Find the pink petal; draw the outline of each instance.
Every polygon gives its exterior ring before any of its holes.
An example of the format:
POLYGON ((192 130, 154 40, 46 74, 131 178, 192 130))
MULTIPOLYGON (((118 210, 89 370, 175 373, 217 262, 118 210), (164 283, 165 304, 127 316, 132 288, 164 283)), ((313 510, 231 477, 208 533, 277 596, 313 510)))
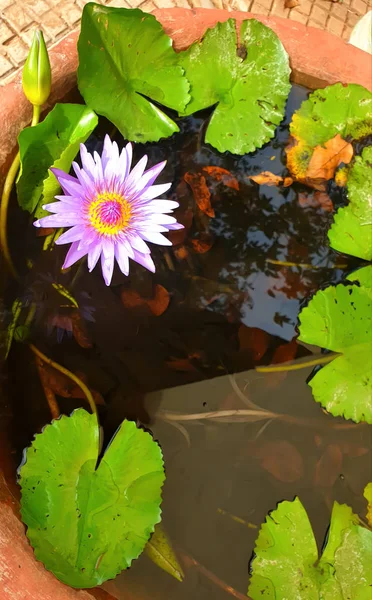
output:
POLYGON ((80 155, 83 168, 88 174, 93 181, 95 177, 96 167, 92 155, 88 152, 86 147, 84 144, 80 144, 80 155))
POLYGON ((94 269, 97 263, 102 251, 102 247, 100 243, 99 242, 95 244, 94 244, 89 248, 88 253, 88 268, 90 272, 94 269))
POLYGON ((150 271, 154 273, 156 269, 153 261, 150 254, 142 254, 136 251, 134 253, 134 261, 135 261, 143 266, 150 271))
POLYGON ((141 237, 146 240, 155 244, 167 246, 171 246, 172 244, 171 242, 160 233, 154 233, 147 231, 143 232, 141 232, 141 237))
POLYGON ((68 251, 62 268, 65 269, 69 268, 71 266, 76 262, 86 255, 86 249, 82 250, 78 248, 78 242, 73 242, 75 243, 72 243, 70 248, 68 251))
POLYGON ((129 242, 133 249, 144 254, 148 254, 151 252, 146 243, 137 235, 131 235, 129 238, 129 242))
POLYGON ((109 258, 105 258, 104 254, 102 252, 101 257, 101 265, 103 277, 105 282, 107 286, 109 286, 111 282, 114 268, 114 255, 113 255, 109 258))
POLYGON ((55 242, 56 245, 62 245, 66 243, 71 243, 80 240, 84 232, 85 228, 80 225, 78 225, 73 227, 61 235, 55 242))
POLYGON ((130 173, 125 182, 125 193, 131 193, 135 188, 136 183, 142 175, 145 169, 148 159, 147 155, 144 155, 136 165, 130 173))
POLYGON ((163 184, 153 185, 148 188, 137 195, 143 200, 150 200, 156 198, 157 198, 167 191, 169 190, 172 185, 172 183, 166 183, 168 184, 163 184))
POLYGON ((115 249, 115 256, 120 269, 123 274, 127 276, 129 273, 129 260, 128 255, 125 250, 124 246, 119 242, 116 246, 115 249))

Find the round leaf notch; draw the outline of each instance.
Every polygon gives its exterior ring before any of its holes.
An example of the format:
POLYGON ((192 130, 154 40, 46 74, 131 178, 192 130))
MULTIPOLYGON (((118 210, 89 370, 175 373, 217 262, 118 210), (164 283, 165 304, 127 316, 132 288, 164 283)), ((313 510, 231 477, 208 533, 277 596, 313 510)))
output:
POLYGON ((191 100, 181 115, 189 115, 202 109, 216 105, 206 133, 205 141, 221 152, 228 151, 235 154, 244 154, 260 148, 274 136, 276 127, 283 120, 286 101, 290 90, 289 76, 290 72, 288 56, 278 37, 271 29, 254 19, 243 21, 240 30, 240 39, 238 44, 235 19, 230 19, 207 31, 201 41, 196 41, 187 51, 179 53, 179 62, 183 67, 190 84, 191 100))
POLYGON ((33 443, 26 451, 24 461, 20 468, 21 502, 22 519, 27 526, 27 535, 34 549, 36 558, 62 582, 76 588, 87 588, 96 586, 114 577, 141 554, 156 524, 161 520, 161 489, 165 478, 161 449, 148 433, 137 428, 135 423, 125 420, 119 428, 98 465, 99 451, 99 426, 96 416, 78 408, 70 417, 64 416, 46 426, 42 433, 35 436, 33 443))

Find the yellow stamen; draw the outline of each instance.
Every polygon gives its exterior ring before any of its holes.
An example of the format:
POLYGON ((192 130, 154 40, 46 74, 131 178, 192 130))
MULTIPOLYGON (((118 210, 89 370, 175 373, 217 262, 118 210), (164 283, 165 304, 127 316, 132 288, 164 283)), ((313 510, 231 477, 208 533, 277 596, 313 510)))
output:
POLYGON ((103 193, 97 195, 95 200, 90 204, 88 212, 88 217, 92 226, 99 234, 109 236, 114 236, 128 227, 130 221, 132 209, 130 204, 125 198, 118 194, 111 192, 103 193))

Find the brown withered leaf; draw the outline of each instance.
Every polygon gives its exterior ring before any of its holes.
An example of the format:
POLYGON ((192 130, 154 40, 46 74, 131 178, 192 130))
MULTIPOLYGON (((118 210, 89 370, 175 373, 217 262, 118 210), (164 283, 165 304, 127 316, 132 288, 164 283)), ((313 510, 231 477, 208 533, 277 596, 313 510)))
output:
POLYGON ((89 337, 87 332, 86 325, 82 317, 79 310, 77 310, 72 313, 71 317, 72 325, 72 329, 73 335, 75 339, 79 346, 83 348, 90 348, 93 346, 92 342, 89 337))
POLYGON ((284 440, 262 443, 254 452, 254 456, 259 459, 262 467, 277 479, 282 482, 289 483, 296 481, 302 477, 304 469, 302 456, 298 451, 295 446, 284 440))
POLYGON ((298 199, 300 205, 304 208, 309 208, 307 207, 316 208, 321 208, 327 212, 333 212, 333 203, 331 199, 327 193, 322 191, 317 191, 311 194, 300 193, 298 199))
POLYGON ((316 464, 313 481, 314 485, 326 488, 331 488, 334 484, 341 473, 343 457, 341 449, 338 444, 329 444, 316 464))
MULTIPOLYGON (((279 364, 291 361, 296 357, 298 346, 295 338, 289 342, 282 344, 275 349, 271 363, 272 364, 279 364)), ((268 375, 266 385, 268 389, 274 389, 278 387, 288 376, 288 371, 282 371, 284 372, 270 373, 268 375)))
POLYGON ((252 351, 253 359, 256 361, 260 360, 263 357, 267 350, 270 342, 270 337, 268 333, 261 329, 253 327, 248 327, 243 324, 241 324, 238 331, 239 347, 241 351, 248 350, 252 351))
POLYGON ((200 232, 202 233, 199 233, 198 237, 191 240, 191 244, 194 251, 198 253, 203 254, 210 250, 213 244, 213 238, 209 233, 205 232, 200 232))
POLYGON ((178 248, 176 248, 173 250, 174 254, 178 260, 186 260, 189 254, 187 248, 183 245, 178 248))
POLYGON ((202 170, 214 179, 219 182, 221 181, 226 186, 239 191, 239 183, 235 177, 231 173, 231 172, 223 168, 215 166, 205 166, 202 170))
POLYGON ((187 172, 184 176, 185 181, 189 184, 191 188, 196 202, 199 208, 206 214, 210 217, 215 217, 215 212, 211 205, 210 198, 211 194, 206 183, 206 178, 199 173, 195 173, 187 172))
POLYGON ((121 300, 123 304, 126 308, 135 308, 146 304, 146 300, 139 295, 139 293, 134 290, 126 289, 121 290, 121 300))
POLYGON ((157 283, 154 288, 153 298, 143 298, 137 291, 124 288, 121 292, 121 299, 124 306, 129 309, 146 306, 148 307, 154 316, 159 316, 165 312, 168 307, 170 299, 169 297, 169 293, 164 287, 157 283))
POLYGON ((170 300, 169 293, 162 285, 158 284, 155 287, 155 291, 153 299, 147 300, 147 304, 154 316, 159 316, 165 312, 169 305, 170 300))
POLYGON ((284 7, 284 8, 288 9, 294 8, 300 5, 300 4, 299 0, 285 0, 284 7))
MULTIPOLYGON (((320 186, 330 179, 334 177, 336 168, 342 163, 349 164, 353 156, 353 148, 351 144, 347 142, 338 134, 322 145, 316 146, 311 157, 309 165, 306 172, 306 178, 312 181, 315 186, 318 181, 320 186)), ((317 189, 324 189, 321 186, 317 189)))
POLYGON ((55 228, 38 228, 36 232, 36 236, 39 237, 45 237, 52 234, 56 232, 55 228))
POLYGON ((169 231, 167 235, 173 246, 176 246, 184 243, 188 234, 188 230, 189 230, 192 224, 193 218, 193 211, 190 209, 185 210, 187 211, 182 212, 178 209, 173 213, 178 222, 184 226, 184 228, 179 230, 169 231))
MULTIPOLYGON (((63 398, 86 399, 86 396, 79 386, 71 379, 66 375, 58 371, 46 363, 42 363, 39 367, 43 372, 43 380, 48 388, 55 394, 63 398)), ((96 404, 104 405, 105 401, 100 393, 90 388, 96 404)), ((85 374, 76 371, 76 375, 89 387, 90 387, 85 374)))
POLYGON ((171 360, 165 363, 167 367, 173 370, 183 372, 194 372, 197 370, 196 369, 192 363, 189 358, 171 358, 171 360))
POLYGON ((249 179, 253 180, 256 183, 260 185, 277 186, 281 185, 284 187, 288 187, 293 183, 293 179, 290 177, 286 177, 284 178, 280 176, 276 175, 269 171, 264 171, 259 174, 254 176, 249 176, 249 179))

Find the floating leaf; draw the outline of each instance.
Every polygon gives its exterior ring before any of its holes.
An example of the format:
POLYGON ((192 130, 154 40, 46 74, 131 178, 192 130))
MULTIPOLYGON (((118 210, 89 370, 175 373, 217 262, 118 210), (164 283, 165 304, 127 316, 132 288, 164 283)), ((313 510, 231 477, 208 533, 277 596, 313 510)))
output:
POLYGON ((256 19, 244 20, 241 25, 238 45, 235 19, 230 19, 223 23, 219 23, 212 29, 207 30, 202 40, 196 42, 187 50, 179 54, 180 64, 184 67, 191 86, 190 90, 191 100, 182 114, 189 115, 200 110, 217 104, 208 126, 205 141, 221 152, 229 151, 235 154, 245 154, 261 147, 274 136, 276 127, 283 119, 286 100, 290 89, 288 56, 276 34, 256 19))
POLYGON ((365 421, 372 424, 372 349, 371 326, 372 315, 371 304, 371 295, 368 289, 354 285, 330 286, 324 290, 318 291, 307 306, 300 313, 299 340, 309 344, 313 344, 341 354, 328 364, 318 370, 309 383, 312 389, 315 400, 335 416, 343 416, 356 422, 365 421))
POLYGON ((150 100, 182 113, 189 99, 188 91, 189 85, 172 45, 172 40, 165 34, 161 25, 154 16, 137 9, 124 9, 105 7, 99 4, 89 3, 84 8, 78 45, 79 60, 78 75, 79 89, 87 104, 99 114, 108 118, 119 130, 124 137, 132 141, 155 141, 171 135, 179 129, 175 122, 171 119, 150 100))
POLYGON ((285 501, 280 503, 277 509, 270 513, 261 527, 256 543, 255 556, 251 564, 252 574, 248 592, 249 597, 253 600, 286 598, 286 600, 344 600, 348 598, 355 600, 369 600, 372 581, 372 573, 370 566, 372 559, 372 532, 358 524, 358 518, 348 506, 334 503, 327 545, 319 561, 316 541, 307 514, 299 499, 295 498, 292 502, 285 501))
POLYGON ((179 563, 170 541, 160 522, 156 527, 153 534, 147 544, 145 548, 146 553, 155 564, 181 582, 183 581, 184 575, 182 568, 179 563))
POLYGON ((359 269, 348 275, 347 279, 353 282, 357 282, 361 285, 368 288, 372 288, 372 265, 368 265, 359 269))
POLYGON ((283 187, 289 187, 293 182, 292 178, 288 177, 284 178, 280 176, 276 175, 269 171, 264 171, 259 174, 254 176, 248 177, 256 183, 260 185, 276 186, 283 185, 283 187))
POLYGON ((239 183, 235 177, 231 173, 231 172, 223 168, 215 166, 205 166, 202 170, 215 180, 222 183, 228 187, 239 191, 239 183))
POLYGON ((369 524, 370 527, 372 527, 372 482, 370 482, 366 487, 363 494, 366 499, 368 503, 367 510, 367 520, 369 524))
POLYGON ((78 408, 70 417, 63 416, 45 427, 26 451, 25 460, 20 469, 20 483, 22 491, 21 508, 22 519, 28 527, 27 535, 35 551, 36 557, 63 582, 73 587, 84 588, 94 587, 115 576, 139 556, 160 518, 161 489, 164 479, 164 474, 161 450, 148 433, 136 428, 135 422, 123 421, 98 465, 99 441, 99 427, 96 416, 78 408))
POLYGON ((206 214, 210 217, 215 217, 215 212, 211 205, 210 198, 211 194, 206 183, 206 178, 199 173, 195 173, 187 172, 184 176, 184 180, 189 184, 191 188, 196 202, 199 208, 206 214))
POLYGON ((339 83, 314 91, 293 115, 290 127, 290 132, 292 136, 292 143, 287 149, 287 166, 296 179, 312 185, 311 179, 307 180, 307 173, 315 148, 324 146, 328 142, 337 136, 343 140, 357 140, 372 133, 372 94, 362 86, 355 84, 345 85, 339 83))
MULTIPOLYGON (((372 145, 364 148, 361 156, 357 156, 353 165, 350 170, 347 182, 347 192, 349 201, 354 213, 360 220, 360 225, 372 225, 372 145)), ((372 230, 370 229, 371 237, 372 235, 372 230)))
POLYGON ((94 346, 91 340, 88 335, 84 319, 83 319, 79 310, 77 310, 72 312, 71 318, 72 326, 72 330, 74 338, 80 347, 85 348, 90 348, 94 346))
POLYGON ((326 181, 333 178, 337 167, 342 163, 348 164, 351 160, 353 156, 353 148, 351 144, 343 139, 338 133, 337 135, 323 144, 315 147, 312 154, 305 176, 306 183, 312 187, 322 190, 326 188, 326 181))
POLYGON ((344 208, 339 209, 334 218, 334 222, 329 230, 328 235, 331 246, 338 251, 368 260, 372 260, 372 145, 364 149, 361 157, 356 157, 355 161, 349 173, 347 184, 347 189, 349 204, 344 208))
POLYGON ((336 250, 366 260, 372 260, 372 226, 368 225, 362 225, 360 220, 353 211, 351 204, 338 210, 334 217, 334 221, 328 232, 330 246, 336 250))
POLYGON ((248 350, 252 352, 253 357, 255 361, 259 361, 265 354, 270 344, 270 337, 268 333, 261 329, 248 327, 243 324, 241 324, 238 331, 239 347, 241 351, 248 350))
POLYGON ((98 123, 97 115, 84 105, 66 104, 57 104, 42 122, 33 127, 28 127, 21 131, 18 140, 20 150, 21 166, 20 174, 17 183, 18 202, 23 209, 35 214, 38 218, 49 213, 42 210, 42 205, 53 201, 60 188, 58 181, 53 174, 49 171, 50 167, 58 168, 66 172, 70 170, 71 164, 79 150, 80 143, 85 142, 98 123))

